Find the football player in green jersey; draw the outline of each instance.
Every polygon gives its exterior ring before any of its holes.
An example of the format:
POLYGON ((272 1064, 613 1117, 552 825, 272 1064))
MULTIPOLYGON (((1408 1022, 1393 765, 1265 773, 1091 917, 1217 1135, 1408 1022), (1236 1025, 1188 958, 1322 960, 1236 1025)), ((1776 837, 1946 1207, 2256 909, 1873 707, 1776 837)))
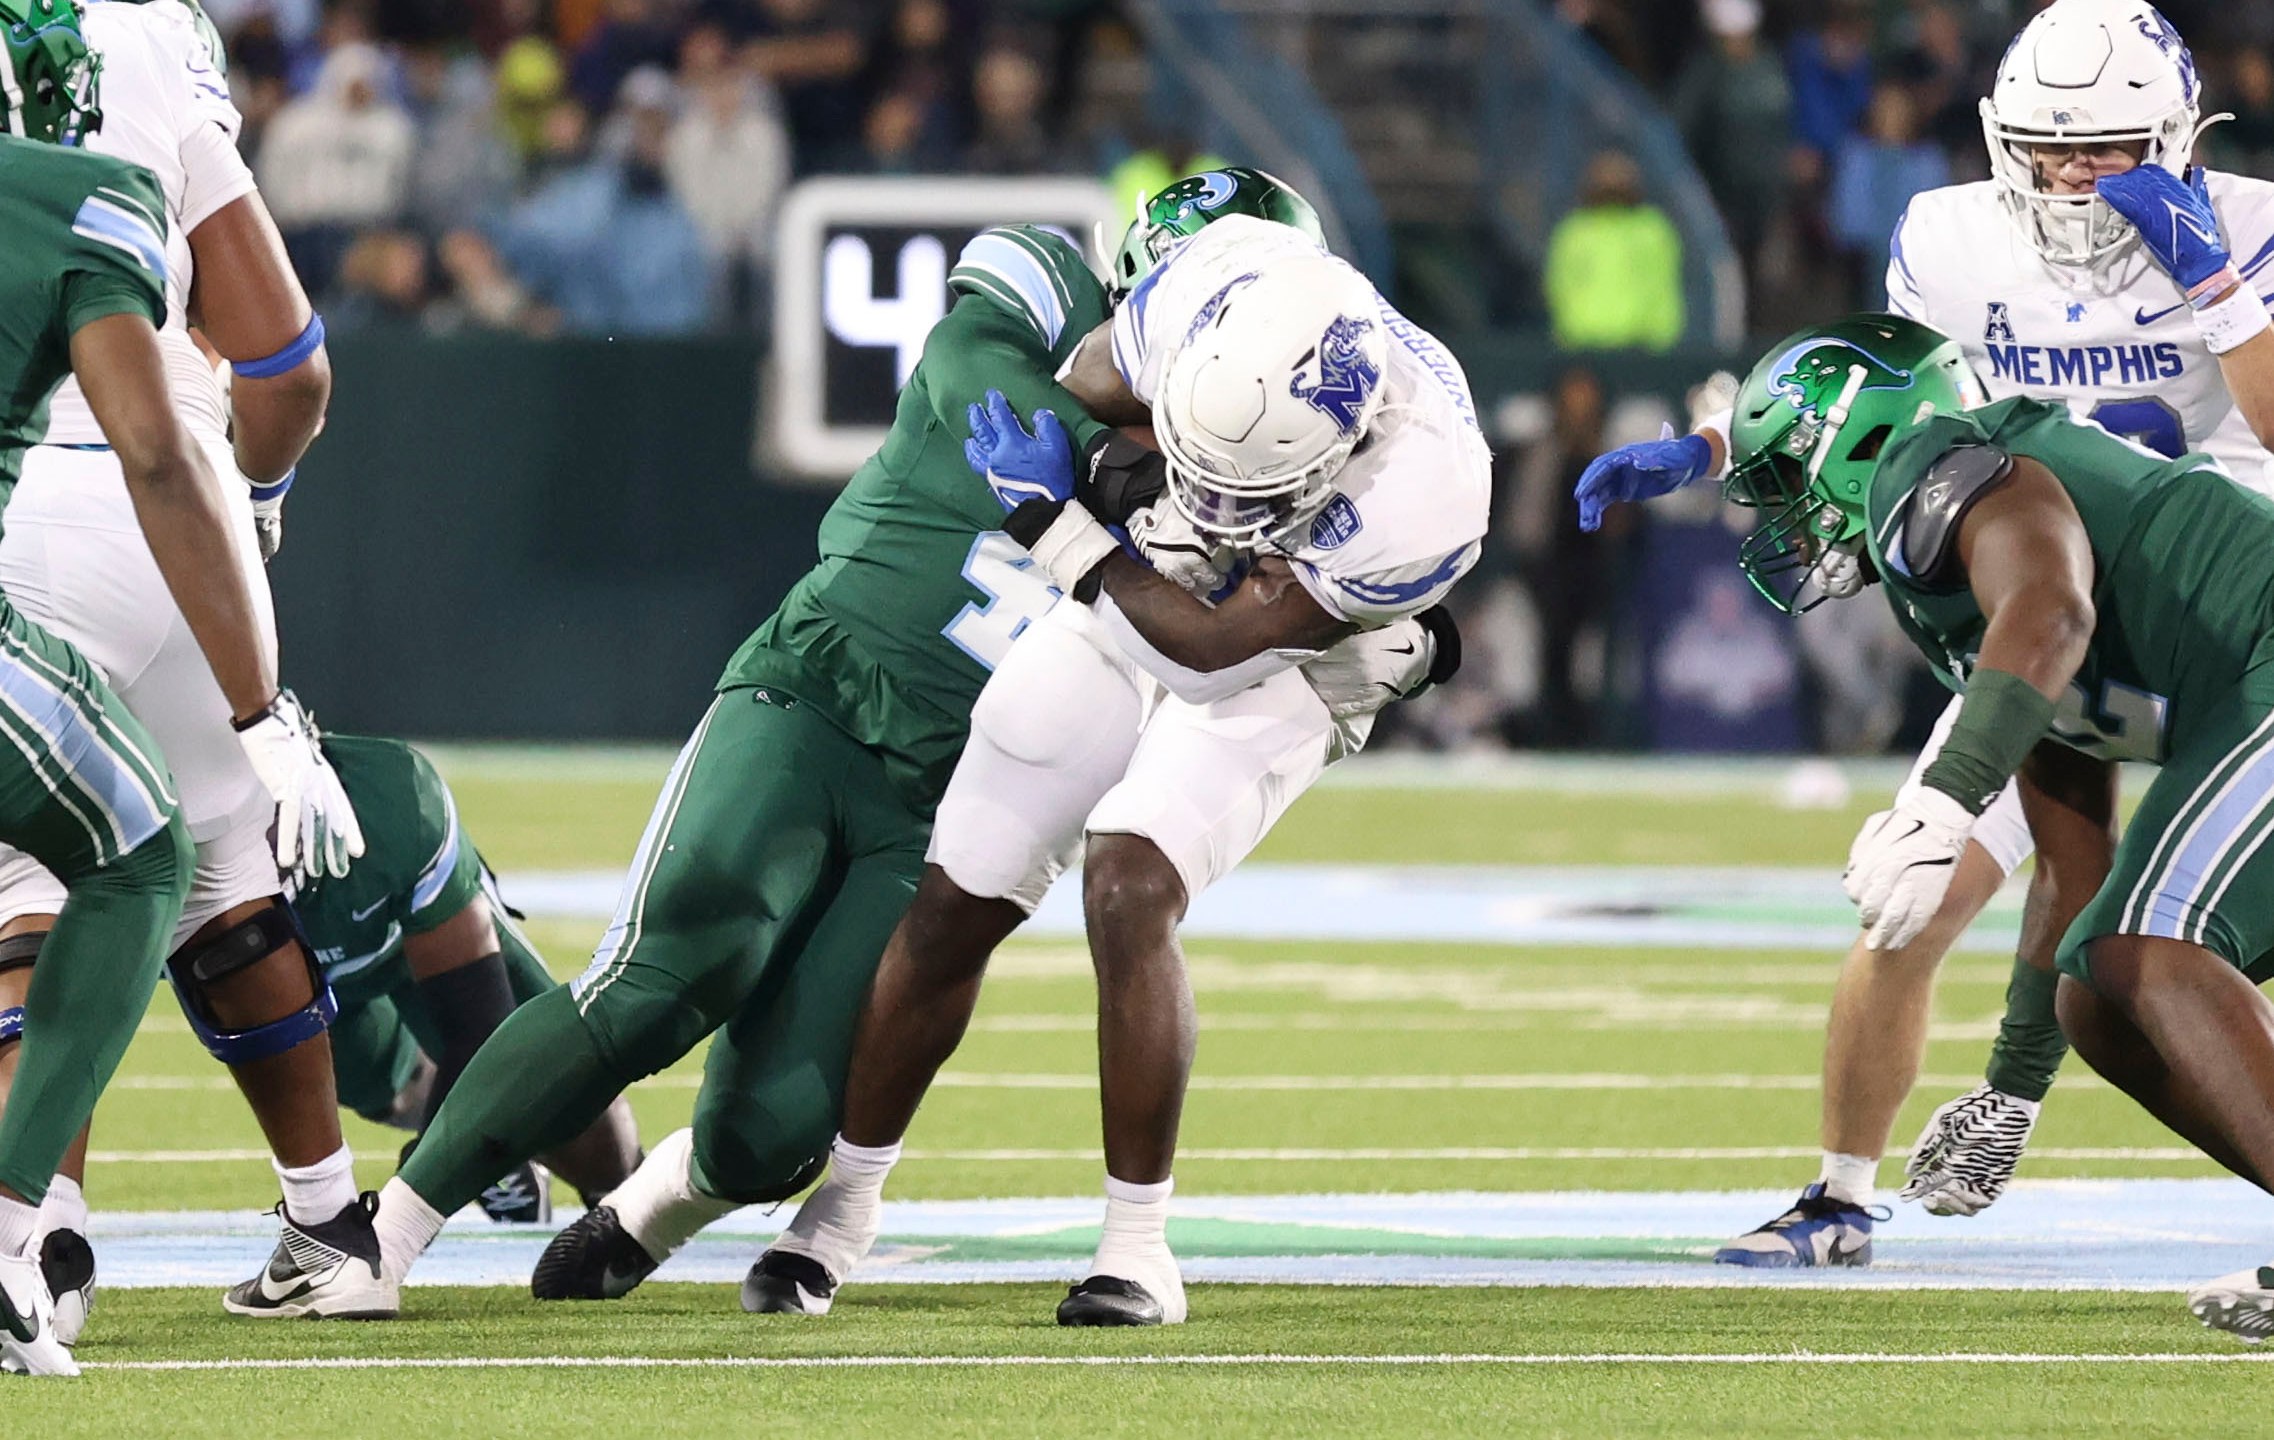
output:
MULTIPOLYGON (((555 982, 500 897, 492 874, 459 824, 454 799, 431 763, 410 745, 395 739, 329 734, 321 742, 359 817, 367 850, 345 877, 321 877, 299 889, 293 908, 335 1007, 330 1055, 339 1103, 375 1120, 419 1132, 442 1102, 473 1055, 513 1008, 555 987, 555 982)), ((86 1237, 85 1154, 88 1133, 83 1130, 56 1177, 42 1211, 40 1262, 56 1305, 55 1332, 65 1345, 74 1345, 92 1308, 97 1271, 86 1237)), ((627 1177, 639 1161, 637 1135, 628 1104, 619 1098, 582 1134, 540 1158, 592 1203, 627 1177)), ((10 940, 37 950, 64 896, 50 876, 11 876, 1 910, 10 940)), ((525 1163, 496 1179, 477 1199, 494 1220, 537 1221, 550 1216, 542 1175, 525 1163)), ((299 1314, 304 1301, 287 1282, 265 1295, 258 1275, 233 1288, 222 1301, 232 1313, 299 1314)), ((21 1004, 30 966, 0 974, 0 1008, 21 1004)), ((294 1252, 313 1269, 311 1251, 331 1245, 322 1227, 303 1227, 294 1252)), ((332 1096, 310 1086, 297 1096, 303 1106, 331 1106, 332 1096)), ((6 1094, 9 1058, 0 1053, 0 1095, 6 1094)))
MULTIPOLYGON (((964 460, 969 408, 990 390, 1063 415, 1089 472, 1158 463, 1096 421, 1052 378, 1085 335, 1108 319, 1109 296, 1072 244, 1048 230, 1018 225, 985 231, 965 248, 949 278, 955 304, 930 334, 883 446, 855 475, 819 530, 820 561, 730 662, 712 706, 674 768, 638 851, 615 919, 583 977, 517 1012, 482 1053, 380 1202, 382 1245, 399 1274, 505 1155, 525 1155, 590 1118, 594 1104, 712 1037, 693 1125, 660 1141, 632 1180, 556 1238, 532 1277, 539 1298, 608 1298, 626 1293, 707 1222, 743 1204, 780 1200, 800 1192, 825 1165, 841 1107, 853 1026, 885 942, 915 890, 935 806, 964 743, 978 691, 1015 636, 1059 597, 1024 549, 1001 531, 1002 508, 964 460), (487 1086, 489 1067, 554 1077, 547 1087, 487 1086)), ((1254 191, 1173 212, 1173 224, 1192 226, 1266 202, 1254 191)))
MULTIPOLYGON (((2254 986, 2274 965, 2274 655, 2274 502, 2240 487, 2203 454, 2169 459, 2071 417, 2063 406, 2020 397, 1987 405, 1956 341, 1899 316, 1861 316, 1792 336, 1753 369, 1737 399, 1727 497, 1764 513, 1739 562, 1762 593, 1791 613, 1881 583, 1901 627, 1963 702, 1946 745, 1917 790, 1866 823, 1851 854, 1844 885, 1877 944, 1903 946, 1935 915, 1976 815, 2016 776, 2039 856, 2024 922, 2024 947, 2053 954, 2060 1026, 2086 1061, 2178 1133, 2262 1189, 2274 1180, 2274 1007, 2254 986), (2119 842, 2116 837, 2116 763, 2126 759, 2161 767, 2119 842)), ((2255 1339, 2274 1333, 2274 1270, 2252 1270, 2208 1283, 2190 1297, 2204 1323, 2255 1339)))
MULTIPOLYGON (((235 556, 217 477, 173 410, 156 326, 164 319, 165 223, 162 196, 148 171, 69 147, 100 124, 95 67, 68 0, 0 0, 0 271, 0 489, 13 484, 25 447, 43 434, 48 397, 74 373, 121 466, 155 559, 230 704, 249 755, 275 795, 310 786, 323 764, 296 700, 278 687, 235 556)), ((0 752, 0 837, 42 860, 69 892, 22 1011, 0 1021, 23 1036, 12 1089, 19 1100, 0 1120, 0 1367, 61 1375, 76 1368, 52 1333, 52 1303, 32 1252, 40 1199, 138 1025, 186 892, 193 852, 155 746, 80 655, 0 602, 0 725, 14 741, 0 752)))

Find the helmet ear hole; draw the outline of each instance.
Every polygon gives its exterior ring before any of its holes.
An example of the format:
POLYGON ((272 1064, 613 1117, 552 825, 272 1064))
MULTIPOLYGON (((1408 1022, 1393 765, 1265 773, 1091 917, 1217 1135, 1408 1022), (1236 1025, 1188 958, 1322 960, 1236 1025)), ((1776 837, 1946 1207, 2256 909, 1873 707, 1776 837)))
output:
POLYGON ((1893 427, 1891 423, 1883 423, 1869 429, 1850 447, 1845 458, 1850 461, 1868 461, 1876 458, 1892 433, 1893 427))

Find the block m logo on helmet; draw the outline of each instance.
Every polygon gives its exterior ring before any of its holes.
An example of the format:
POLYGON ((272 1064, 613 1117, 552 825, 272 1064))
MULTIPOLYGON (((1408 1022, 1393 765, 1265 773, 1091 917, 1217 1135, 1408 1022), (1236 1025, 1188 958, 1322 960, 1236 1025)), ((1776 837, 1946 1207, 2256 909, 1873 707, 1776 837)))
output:
POLYGON ((1343 315, 1331 321, 1311 355, 1298 364, 1289 392, 1328 416, 1346 436, 1354 431, 1381 379, 1381 371, 1359 341, 1375 327, 1372 319, 1343 315), (1318 369, 1316 381, 1309 379, 1310 361, 1315 357, 1318 369))
POLYGON ((1911 384, 1913 372, 1886 364, 1854 344, 1842 340, 1818 338, 1794 347, 1776 361, 1776 371, 1769 387, 1771 393, 1788 401, 1805 418, 1824 420, 1848 386, 1851 372, 1859 366, 1865 370, 1856 392, 1878 389, 1904 390, 1911 384))

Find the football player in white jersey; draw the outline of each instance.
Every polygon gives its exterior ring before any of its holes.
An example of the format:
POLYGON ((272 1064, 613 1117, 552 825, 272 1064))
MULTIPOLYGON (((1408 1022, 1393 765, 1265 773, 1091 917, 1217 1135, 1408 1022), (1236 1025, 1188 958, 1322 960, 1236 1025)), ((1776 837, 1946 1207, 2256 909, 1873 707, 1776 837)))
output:
MULTIPOLYGON (((2243 484, 2274 491, 2274 341, 2265 294, 2274 290, 2274 184, 2191 164, 2203 119, 2195 63, 2178 33, 2147 0, 2058 0, 2024 27, 2004 56, 1982 114, 1993 179, 1920 193, 1896 226, 1887 281, 1889 308, 1959 338, 1994 400, 2018 393, 2063 400, 2077 414, 2165 455, 2206 450, 2243 484)), ((1940 907, 1916 933, 1866 933, 1849 953, 1834 996, 1824 1062, 1821 1175, 1791 1210, 1721 1249, 1719 1261, 1769 1267, 1869 1264, 1876 1166, 1923 1057, 1933 978, 1943 956, 2032 846, 2017 795, 2010 786, 1979 819, 1940 907)), ((2041 861, 2033 875, 2005 1020, 1983 1085, 1937 1109, 1914 1149, 1903 1194, 1939 1214, 1973 1214, 1995 1201, 2009 1182, 2066 1046, 2053 1013, 2052 946, 2092 887, 2059 884, 2059 866, 2041 861)), ((1624 447, 1596 459, 1578 484, 1583 526, 1594 528, 1606 503, 1658 495, 1723 468, 1727 415, 1686 436, 1624 447)), ((2076 695, 2057 722, 2064 740, 2120 759, 2157 745, 2157 719, 2119 695, 2076 695)), ((1889 811, 1873 817, 1859 835, 1851 863, 1936 800, 1919 782, 1957 711, 1954 700, 1889 811)), ((1824 576, 1834 590, 1854 577, 1824 576)))
POLYGON ((1166 497, 1130 523, 1155 568, 1131 560, 1074 494, 1071 460, 1056 418, 1038 414, 1032 439, 1005 406, 974 414, 970 454, 1012 513, 1007 525, 1069 597, 1021 636, 978 698, 970 740, 942 802, 918 896, 887 947, 857 1035, 830 1173, 744 1282, 745 1308, 818 1314, 875 1238, 881 1189, 916 1106, 965 1029, 991 951, 1026 918, 1077 846, 1082 846, 1085 915, 1097 979, 1107 1199, 1103 1239, 1089 1275, 1057 1309, 1063 1325, 1180 1323, 1187 1312, 1181 1277, 1164 1235, 1176 1135, 1196 1033, 1176 932, 1190 900, 1237 864, 1333 758, 1357 746, 1380 707, 1445 672, 1455 641, 1423 616, 1474 563, 1486 525, 1490 461, 1463 373, 1442 346, 1394 311, 1362 276, 1292 228, 1236 215, 1218 220, 1161 259, 1069 363, 1066 384, 1102 420, 1152 422, 1165 463, 1166 497), (1229 571, 1189 563, 1210 547, 1229 558, 1229 571))
MULTIPOLYGON (((231 726, 231 712, 156 568, 115 458, 75 381, 56 393, 44 442, 28 450, 0 540, 0 585, 18 608, 81 649, 158 742, 175 779, 198 864, 167 969, 196 1034, 234 1074, 268 1137, 285 1194, 274 1279, 292 1256, 290 1291, 303 1290, 319 1255, 337 1254, 331 1290, 279 1302, 278 1313, 392 1310, 377 1281, 377 1252, 339 1125, 326 1027, 334 1008, 283 897, 279 872, 340 874, 363 846, 352 809, 327 761, 288 794, 266 782, 231 726), (371 1259, 358 1284, 353 1257, 371 1259)), ((239 563, 273 657, 274 623, 262 559, 273 546, 294 467, 321 424, 330 386, 322 332, 235 143, 241 120, 230 99, 217 40, 201 11, 186 0, 87 0, 82 31, 102 66, 104 122, 86 146, 144 166, 157 176, 168 207, 167 320, 159 335, 176 410, 218 470, 249 482, 224 487, 235 513, 239 563), (190 315, 234 374, 226 383, 187 326, 190 315)), ((28 855, 0 848, 0 1006, 19 1005, 63 892, 28 855)), ((93 1283, 80 1188, 59 1178, 42 1207, 50 1285, 75 1327, 93 1283)), ((280 699, 298 733, 311 728, 289 690, 280 699)))

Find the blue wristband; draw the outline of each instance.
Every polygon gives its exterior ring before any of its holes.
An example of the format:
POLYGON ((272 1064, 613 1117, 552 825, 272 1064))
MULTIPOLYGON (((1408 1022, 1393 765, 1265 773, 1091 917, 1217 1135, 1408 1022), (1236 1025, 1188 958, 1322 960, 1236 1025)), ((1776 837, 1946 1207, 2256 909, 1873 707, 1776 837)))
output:
POLYGON ((264 504, 282 499, 291 490, 297 472, 295 467, 276 481, 266 484, 248 482, 254 504, 264 504))
POLYGON ((306 362, 324 343, 325 329, 320 313, 312 313, 312 319, 297 338, 270 356, 245 362, 230 361, 231 369, 236 376, 251 379, 271 378, 288 372, 306 362))

